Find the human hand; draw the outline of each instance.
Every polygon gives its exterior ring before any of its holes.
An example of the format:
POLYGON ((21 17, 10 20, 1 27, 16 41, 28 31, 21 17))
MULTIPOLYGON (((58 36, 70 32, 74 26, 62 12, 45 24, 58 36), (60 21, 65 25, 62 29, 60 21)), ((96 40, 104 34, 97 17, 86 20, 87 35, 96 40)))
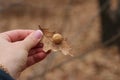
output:
POLYGON ((0 34, 0 52, 1 50, 0 57, 0 64, 4 66, 8 71, 11 76, 16 79, 16 77, 18 77, 23 70, 36 63, 42 60, 43 59, 47 56, 47 53, 42 50, 43 45, 42 44, 38 44, 40 40, 42 37, 43 33, 39 30, 35 31, 33 30, 11 30, 13 31, 9 31, 1 33, 0 34))

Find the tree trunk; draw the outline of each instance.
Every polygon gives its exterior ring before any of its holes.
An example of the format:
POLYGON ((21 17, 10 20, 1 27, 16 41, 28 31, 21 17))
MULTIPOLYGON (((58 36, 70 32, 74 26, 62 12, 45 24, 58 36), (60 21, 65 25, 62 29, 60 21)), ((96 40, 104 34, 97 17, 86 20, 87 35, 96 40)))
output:
MULTIPOLYGON (((117 14, 114 20, 111 18, 110 13, 111 12, 110 9, 110 0, 98 0, 99 2, 99 6, 101 10, 100 16, 101 18, 102 34, 102 41, 103 43, 108 40, 112 38, 117 35, 118 32, 120 28, 120 13, 119 15, 120 11, 120 0, 117 1, 119 1, 118 6, 119 4, 117 11, 114 13, 118 13, 117 14), (104 11, 103 9, 102 11, 104 5, 105 7, 104 11)), ((114 44, 119 45, 120 45, 120 39, 118 39, 114 41, 107 46, 110 46, 114 44)))

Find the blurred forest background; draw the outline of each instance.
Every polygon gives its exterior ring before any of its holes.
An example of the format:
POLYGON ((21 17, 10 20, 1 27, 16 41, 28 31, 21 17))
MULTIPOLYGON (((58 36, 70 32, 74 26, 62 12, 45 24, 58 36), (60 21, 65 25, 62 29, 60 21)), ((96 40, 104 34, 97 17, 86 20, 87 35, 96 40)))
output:
POLYGON ((20 78, 20 80, 120 80, 120 0, 0 0, 0 32, 16 29, 38 29, 38 25, 40 25, 44 27, 47 27, 64 35, 68 40, 72 47, 74 56, 73 57, 64 55, 59 53, 51 53, 46 59, 41 62, 37 64, 36 64, 23 72, 20 78))

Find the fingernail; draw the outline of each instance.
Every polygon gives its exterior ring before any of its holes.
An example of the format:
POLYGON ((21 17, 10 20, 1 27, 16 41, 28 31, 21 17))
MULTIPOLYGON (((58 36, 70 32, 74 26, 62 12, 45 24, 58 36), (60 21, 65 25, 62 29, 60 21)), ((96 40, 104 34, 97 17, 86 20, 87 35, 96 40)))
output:
POLYGON ((34 36, 36 39, 40 39, 41 38, 43 34, 41 30, 36 30, 34 34, 34 36))

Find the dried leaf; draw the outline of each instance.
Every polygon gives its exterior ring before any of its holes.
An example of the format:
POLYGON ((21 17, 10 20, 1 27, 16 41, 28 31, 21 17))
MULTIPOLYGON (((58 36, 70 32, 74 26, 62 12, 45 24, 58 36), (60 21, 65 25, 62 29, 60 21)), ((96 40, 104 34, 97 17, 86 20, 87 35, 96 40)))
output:
POLYGON ((73 56, 71 52, 72 52, 71 49, 70 45, 68 44, 66 40, 64 40, 60 46, 59 48, 61 52, 65 55, 69 55, 68 54, 71 56, 73 56))
POLYGON ((47 29, 49 28, 44 28, 39 25, 39 29, 43 31, 43 33, 46 37, 50 37, 51 38, 55 32, 51 32, 47 29))
POLYGON ((55 44, 52 39, 52 38, 55 33, 56 32, 50 32, 49 29, 45 28, 43 28, 39 26, 39 29, 42 30, 44 35, 42 41, 44 44, 44 50, 46 51, 50 50, 55 51, 61 51, 61 53, 65 54, 63 55, 68 55, 73 56, 71 53, 71 48, 67 41, 64 39, 63 39, 62 43, 58 44, 55 44))

